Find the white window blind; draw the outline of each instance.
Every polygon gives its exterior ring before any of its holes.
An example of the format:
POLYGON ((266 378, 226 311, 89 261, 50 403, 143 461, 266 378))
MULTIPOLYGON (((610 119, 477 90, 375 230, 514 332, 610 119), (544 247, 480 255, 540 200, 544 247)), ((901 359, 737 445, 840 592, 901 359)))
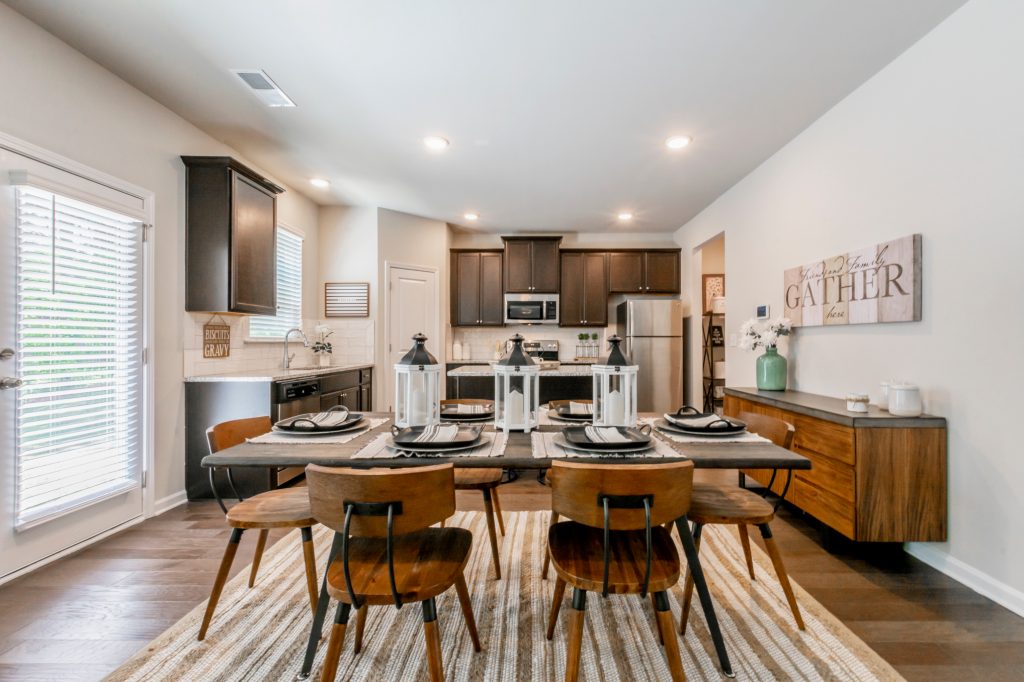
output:
POLYGON ((276 231, 277 311, 276 316, 253 316, 249 318, 249 338, 283 338, 287 331, 293 328, 301 327, 302 317, 302 237, 279 226, 276 231))
POLYGON ((18 376, 26 382, 17 394, 16 431, 16 527, 22 529, 140 486, 143 448, 143 225, 140 221, 91 204, 24 184, 16 189, 18 376))

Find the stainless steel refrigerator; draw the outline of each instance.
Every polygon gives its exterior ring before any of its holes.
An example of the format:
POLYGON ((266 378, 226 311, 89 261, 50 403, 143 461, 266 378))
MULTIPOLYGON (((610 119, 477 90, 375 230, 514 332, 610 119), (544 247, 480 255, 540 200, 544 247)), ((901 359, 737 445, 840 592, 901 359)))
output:
POLYGON ((684 367, 684 346, 683 319, 685 312, 682 302, 678 300, 637 299, 624 301, 617 306, 617 334, 625 340, 624 346, 627 355, 639 369, 637 384, 637 395, 638 411, 662 413, 674 411, 683 405, 684 367))

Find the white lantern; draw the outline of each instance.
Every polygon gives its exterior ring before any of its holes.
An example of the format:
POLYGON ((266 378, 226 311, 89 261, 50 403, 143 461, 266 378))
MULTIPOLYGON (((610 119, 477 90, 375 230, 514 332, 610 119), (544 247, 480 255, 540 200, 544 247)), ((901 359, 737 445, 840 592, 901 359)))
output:
POLYGON ((414 345, 404 357, 394 366, 395 374, 395 424, 399 427, 440 424, 440 383, 441 368, 436 359, 425 348, 426 336, 419 332, 413 337, 414 345))
POLYGON ((506 434, 511 430, 528 432, 538 426, 539 404, 539 380, 540 368, 522 349, 523 336, 517 334, 512 337, 513 347, 495 366, 495 428, 503 429, 506 434))
POLYGON ((593 379, 593 421, 594 425, 635 427, 637 423, 637 380, 639 367, 631 364, 619 347, 621 340, 616 334, 608 339, 610 351, 600 364, 592 365, 593 379))

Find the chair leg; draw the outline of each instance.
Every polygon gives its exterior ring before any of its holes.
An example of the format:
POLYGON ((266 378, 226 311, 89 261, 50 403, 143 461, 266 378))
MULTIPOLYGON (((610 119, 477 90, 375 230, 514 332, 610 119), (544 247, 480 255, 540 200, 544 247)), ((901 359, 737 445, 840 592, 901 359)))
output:
POLYGON ((422 606, 428 665, 431 682, 443 682, 443 672, 439 631, 437 621, 435 600, 432 598, 421 602, 422 606))
POLYGON ((494 508, 492 504, 491 491, 487 489, 483 489, 483 497, 492 559, 497 579, 501 580, 501 573, 495 526, 494 512, 494 508))
POLYGON ((442 529, 446 527, 446 521, 443 519, 442 519, 439 524, 442 529))
POLYGON ((315 614, 318 602, 317 583, 317 577, 315 555, 315 548, 313 542, 311 527, 302 527, 300 531, 301 542, 304 560, 307 590, 311 609, 315 614))
MULTIPOLYGON (((542 579, 547 580, 548 570, 550 560, 550 553, 548 549, 545 549, 545 554, 543 562, 542 575, 542 579)), ((558 517, 559 516, 557 512, 552 511, 549 524, 549 528, 557 523, 558 517)))
POLYGON ((211 591, 210 596, 197 639, 200 641, 204 640, 225 583, 229 574, 243 531, 241 528, 233 528, 211 591))
MULTIPOLYGON (((685 635, 689 613, 692 602, 692 598, 694 587, 693 572, 688 564, 686 575, 680 621, 679 632, 681 635, 685 635)), ((702 525, 695 523, 693 532, 695 551, 699 553, 701 538, 702 525)))
POLYGON ((463 616, 472 641, 475 652, 480 652, 482 649, 479 639, 470 597, 463 572, 459 572, 455 585, 463 616))
POLYGON ((357 610, 356 619, 356 625, 354 647, 354 654, 360 654, 362 647, 362 640, 365 627, 365 624, 368 613, 368 604, 364 604, 361 608, 357 610))
POLYGON ((556 581, 550 613, 546 636, 547 640, 552 640, 554 633, 560 608, 564 595, 566 584, 564 580, 560 577, 556 577, 556 581))
POLYGON ((748 527, 746 524, 738 524, 738 530, 743 551, 750 578, 753 582, 756 579, 749 538, 748 527))
POLYGON ((578 588, 574 588, 569 623, 565 682, 576 682, 578 678, 581 659, 581 652, 584 623, 586 592, 578 588))
POLYGON ((654 603, 656 618, 659 625, 659 632, 666 632, 670 634, 663 642, 667 661, 673 682, 685 682, 686 679, 681 660, 678 640, 673 633, 673 621, 668 598, 666 591, 652 594, 654 603))
POLYGON ((765 546, 782 587, 799 630, 805 630, 805 626, 781 556, 775 543, 769 524, 763 524, 759 526, 765 546))
POLYGON ((351 607, 348 603, 339 603, 336 610, 335 619, 333 624, 320 678, 320 682, 334 682, 336 675, 351 607))
POLYGON ((254 585, 262 557, 267 541, 269 533, 269 529, 261 529, 258 538, 255 550, 248 583, 248 587, 252 588, 254 585))
POLYGON ((503 517, 497 487, 491 490, 491 496, 501 536, 505 537, 505 529, 503 521, 503 517))
MULTIPOLYGON (((657 612, 658 602, 656 593, 650 593, 650 597, 655 611, 655 623, 660 645, 664 646, 664 634, 662 630, 662 624, 657 612)), ((673 628, 670 624, 669 632, 673 634, 673 628)))

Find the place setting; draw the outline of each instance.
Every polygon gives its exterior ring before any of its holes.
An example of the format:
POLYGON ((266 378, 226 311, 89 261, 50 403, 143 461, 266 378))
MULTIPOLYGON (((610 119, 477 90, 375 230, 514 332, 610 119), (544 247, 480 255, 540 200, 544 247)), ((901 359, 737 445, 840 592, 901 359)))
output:
POLYGON ((248 439, 247 442, 256 444, 295 443, 318 444, 330 443, 337 444, 346 443, 363 434, 386 423, 389 419, 385 417, 367 418, 363 413, 351 412, 346 406, 336 406, 322 412, 301 414, 280 420, 274 424, 270 432, 248 439))
POLYGON ((642 420, 645 424, 649 424, 661 434, 675 442, 682 443, 699 443, 718 442, 722 443, 769 442, 768 440, 748 430, 745 422, 734 418, 713 413, 703 413, 690 405, 679 408, 675 413, 666 413, 660 418, 649 418, 642 420))
POLYGON ((485 430, 483 425, 449 424, 432 424, 419 426, 392 426, 390 433, 380 434, 351 457, 355 459, 410 457, 497 457, 503 454, 508 438, 503 434, 485 430))
POLYGON ((494 401, 479 399, 448 399, 440 401, 440 420, 445 423, 486 423, 493 420, 495 412, 494 401))

